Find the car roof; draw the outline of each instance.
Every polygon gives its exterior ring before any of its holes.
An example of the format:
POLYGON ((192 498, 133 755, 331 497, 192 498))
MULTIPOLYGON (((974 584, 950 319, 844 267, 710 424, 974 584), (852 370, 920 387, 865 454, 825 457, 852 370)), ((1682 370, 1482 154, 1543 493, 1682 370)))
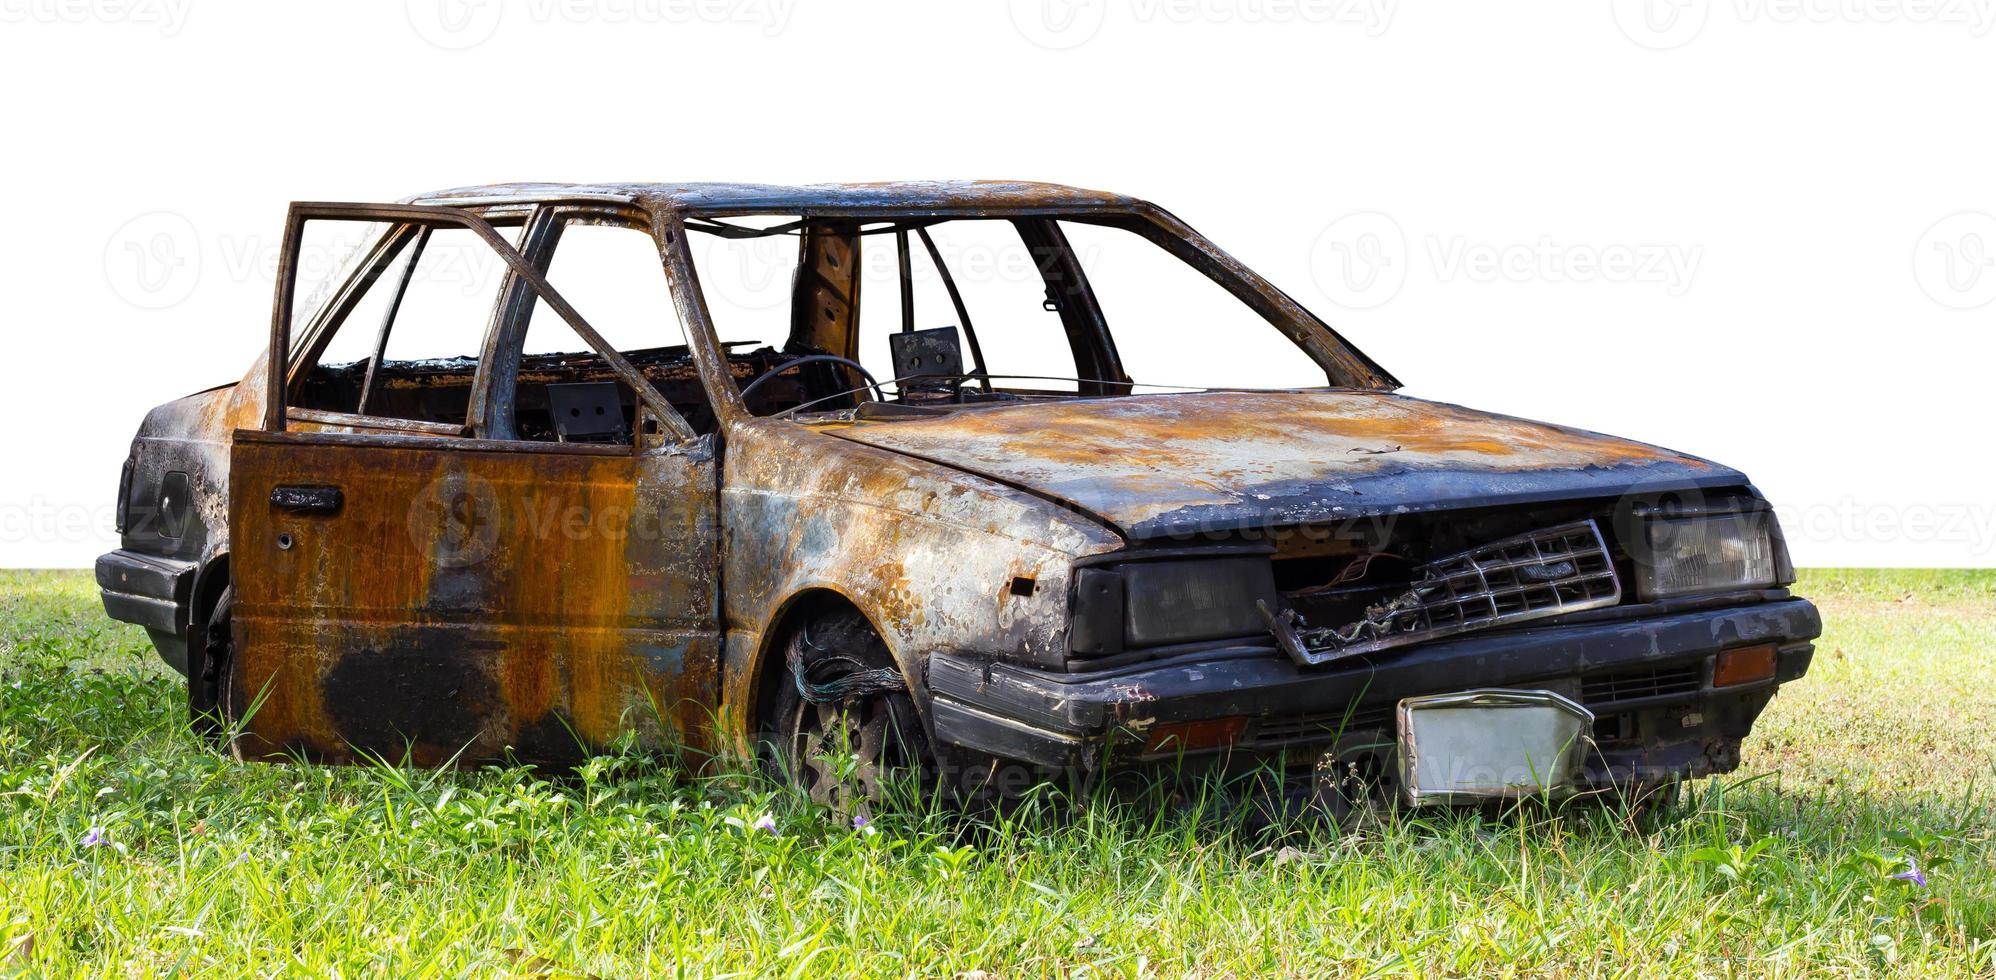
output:
POLYGON ((402 203, 452 205, 474 207, 532 202, 593 201, 643 204, 652 208, 697 211, 735 211, 806 212, 819 209, 830 210, 988 209, 992 210, 1075 209, 1125 209, 1144 204, 1137 199, 1112 193, 1041 182, 980 180, 785 185, 709 182, 679 183, 567 183, 529 182, 482 185, 441 190, 408 198, 402 203))

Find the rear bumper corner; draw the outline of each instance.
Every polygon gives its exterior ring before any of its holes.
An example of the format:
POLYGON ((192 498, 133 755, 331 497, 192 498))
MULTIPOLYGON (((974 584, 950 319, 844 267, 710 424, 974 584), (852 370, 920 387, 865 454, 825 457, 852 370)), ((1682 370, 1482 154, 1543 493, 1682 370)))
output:
POLYGON ((95 572, 105 611, 111 618, 184 637, 188 632, 192 589, 198 565, 194 562, 149 555, 122 549, 101 555, 96 561, 95 572))

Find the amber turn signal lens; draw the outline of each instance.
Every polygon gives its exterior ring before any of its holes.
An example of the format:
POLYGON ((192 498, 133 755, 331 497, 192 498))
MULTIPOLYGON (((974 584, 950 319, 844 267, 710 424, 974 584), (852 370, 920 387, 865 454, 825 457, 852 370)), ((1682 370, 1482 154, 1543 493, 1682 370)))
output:
POLYGON ((1776 650, 1772 644, 1738 648, 1724 651, 1719 654, 1714 670, 1713 687, 1723 687, 1734 686, 1771 679, 1775 672, 1776 650))
POLYGON ((1148 730, 1145 753, 1194 751, 1228 745, 1238 740, 1244 730, 1247 719, 1241 716, 1157 725, 1148 730))

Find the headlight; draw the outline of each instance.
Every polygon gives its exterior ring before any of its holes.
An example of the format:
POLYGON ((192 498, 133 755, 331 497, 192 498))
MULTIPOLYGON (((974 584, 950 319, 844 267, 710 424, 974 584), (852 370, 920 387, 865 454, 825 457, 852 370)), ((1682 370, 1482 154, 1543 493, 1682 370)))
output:
POLYGON ((1077 571, 1070 622, 1070 648, 1083 655, 1115 654, 1125 649, 1251 635, 1266 632, 1256 602, 1265 601, 1273 608, 1277 601, 1272 564, 1267 556, 1255 555, 1129 562, 1084 568, 1077 571))
POLYGON ((1770 533, 1771 514, 1763 511, 1689 518, 1653 519, 1645 524, 1646 553, 1636 555, 1638 590, 1643 599, 1654 599, 1701 593, 1773 586, 1778 578, 1776 548, 1770 533))

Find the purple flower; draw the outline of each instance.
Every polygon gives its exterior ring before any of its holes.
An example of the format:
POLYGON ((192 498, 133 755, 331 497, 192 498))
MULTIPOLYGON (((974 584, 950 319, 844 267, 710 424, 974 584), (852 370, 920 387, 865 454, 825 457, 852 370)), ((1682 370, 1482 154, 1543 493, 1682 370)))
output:
POLYGON ((851 820, 852 829, 857 831, 866 829, 870 825, 870 820, 863 814, 855 814, 851 820))
POLYGON ((777 826, 772 814, 764 813, 756 818, 751 825, 753 829, 767 832, 773 834, 777 834, 777 826))
POLYGON ((1928 888, 1928 881, 1913 858, 1907 858, 1908 870, 1891 875, 1892 879, 1910 882, 1920 889, 1928 888))
POLYGON ((88 848, 100 846, 106 844, 108 840, 104 833, 102 828, 93 826, 80 841, 81 846, 88 848))

